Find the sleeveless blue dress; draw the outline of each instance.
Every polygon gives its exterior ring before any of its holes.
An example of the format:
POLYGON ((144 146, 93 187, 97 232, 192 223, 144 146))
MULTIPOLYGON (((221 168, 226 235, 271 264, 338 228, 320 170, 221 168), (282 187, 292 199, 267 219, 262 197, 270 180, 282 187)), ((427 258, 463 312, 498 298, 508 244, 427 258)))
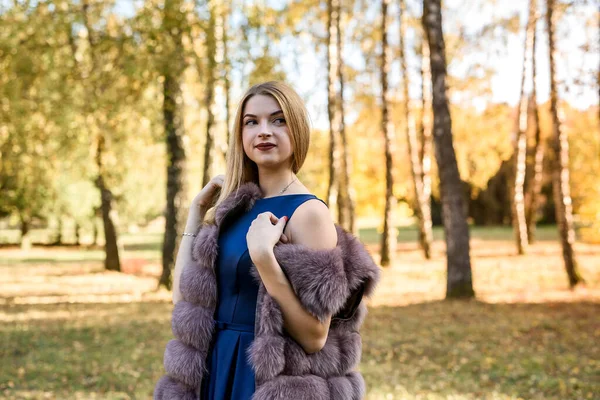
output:
POLYGON ((250 400, 255 390, 255 376, 248 360, 247 351, 254 338, 255 313, 258 290, 258 284, 250 274, 251 261, 246 242, 246 235, 252 222, 260 213, 269 211, 279 218, 286 216, 290 219, 297 207, 309 200, 319 198, 310 194, 292 194, 258 199, 252 209, 223 228, 218 238, 219 252, 216 263, 216 270, 218 294, 218 303, 214 316, 216 323, 215 333, 207 358, 208 372, 203 380, 201 391, 201 400, 250 400))

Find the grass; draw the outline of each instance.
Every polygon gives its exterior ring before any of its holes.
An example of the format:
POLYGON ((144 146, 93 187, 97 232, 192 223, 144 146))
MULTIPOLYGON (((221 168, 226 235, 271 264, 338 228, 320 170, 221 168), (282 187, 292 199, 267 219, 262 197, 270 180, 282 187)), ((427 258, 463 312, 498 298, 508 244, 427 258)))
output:
MULTIPOLYGON (((570 292, 562 265, 558 243, 545 239, 533 246, 527 256, 515 256, 513 244, 502 230, 488 237, 473 235, 472 246, 473 277, 478 300, 463 302, 443 301, 445 286, 444 242, 434 243, 432 260, 423 260, 416 243, 400 242, 394 266, 385 269, 376 295, 370 302, 370 313, 363 328, 363 356, 360 367, 369 387, 367 399, 594 399, 600 390, 600 246, 577 244, 576 249, 586 286, 570 292)), ((165 345, 171 338, 169 292, 155 290, 159 258, 147 257, 157 237, 144 235, 138 241, 132 235, 123 257, 126 273, 104 272, 96 250, 34 248, 30 253, 7 247, 0 250, 0 399, 150 399, 155 381, 163 374, 162 359, 165 345)), ((377 249, 369 245, 375 256, 377 249)))

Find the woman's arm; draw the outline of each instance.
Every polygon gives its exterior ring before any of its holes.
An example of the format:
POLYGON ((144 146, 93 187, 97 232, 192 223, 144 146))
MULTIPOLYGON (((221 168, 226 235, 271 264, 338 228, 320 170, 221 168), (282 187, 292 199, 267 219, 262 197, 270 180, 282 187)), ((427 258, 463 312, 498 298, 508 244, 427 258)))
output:
MULTIPOLYGON (((214 205, 217 195, 223 184, 225 176, 221 174, 213 177, 194 198, 191 203, 185 230, 184 232, 196 234, 205 217, 207 210, 214 205)), ((181 274, 184 266, 192 261, 192 257, 193 237, 187 235, 182 237, 180 242, 175 264, 173 275, 173 303, 176 304, 181 298, 181 293, 179 287, 181 274)))
MULTIPOLYGON (((181 274, 184 266, 192 261, 192 255, 193 237, 187 235, 182 237, 180 242, 175 264, 173 275, 173 303, 176 304, 181 298, 181 293, 179 287, 181 274)), ((196 233, 206 214, 206 210, 203 208, 195 207, 193 203, 188 216, 185 231, 183 232, 192 233, 196 233)))
MULTIPOLYGON (((307 353, 313 353, 322 349, 327 339, 331 316, 321 322, 304 308, 295 293, 291 285, 276 260, 272 249, 265 248, 261 254, 256 255, 253 259, 267 291, 278 303, 282 311, 285 328, 289 335, 299 343, 307 353)), ((337 243, 337 234, 328 208, 321 202, 317 200, 309 200, 301 205, 296 211, 286 230, 286 236, 293 244, 301 244, 314 249, 334 249, 337 243)))

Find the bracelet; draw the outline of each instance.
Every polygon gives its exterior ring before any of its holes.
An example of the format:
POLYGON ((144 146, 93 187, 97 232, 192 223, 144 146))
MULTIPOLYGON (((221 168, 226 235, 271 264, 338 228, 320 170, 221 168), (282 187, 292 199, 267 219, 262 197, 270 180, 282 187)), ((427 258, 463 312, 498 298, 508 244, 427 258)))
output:
POLYGON ((183 234, 182 232, 182 236, 189 236, 196 237, 196 234, 188 233, 184 232, 183 234))

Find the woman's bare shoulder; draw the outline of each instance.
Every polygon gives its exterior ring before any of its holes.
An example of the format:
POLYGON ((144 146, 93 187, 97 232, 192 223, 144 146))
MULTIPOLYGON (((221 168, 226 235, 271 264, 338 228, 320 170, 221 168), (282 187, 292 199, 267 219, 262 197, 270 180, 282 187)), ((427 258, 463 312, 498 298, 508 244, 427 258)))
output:
POLYGON ((294 244, 302 244, 315 249, 325 249, 334 248, 337 243, 337 233, 329 208, 321 201, 317 199, 310 199, 301 204, 290 217, 286 230, 286 234, 294 244))

